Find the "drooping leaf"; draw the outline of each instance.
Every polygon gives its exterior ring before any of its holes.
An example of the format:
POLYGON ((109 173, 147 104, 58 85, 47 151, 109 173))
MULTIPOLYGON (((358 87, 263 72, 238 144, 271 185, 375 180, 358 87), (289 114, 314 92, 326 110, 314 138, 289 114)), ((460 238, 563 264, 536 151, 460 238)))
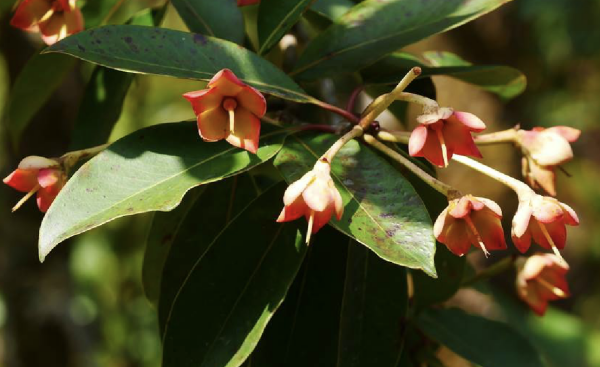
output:
POLYGON ((306 249, 303 238, 295 223, 278 224, 274 220, 281 209, 281 204, 272 198, 283 196, 285 185, 281 184, 266 192, 235 217, 198 258, 191 272, 178 292, 168 319, 163 344, 163 367, 195 366, 200 367, 236 367, 241 365, 254 349, 265 327, 283 300, 303 260, 306 249))
MULTIPOLYGON (((373 250, 377 255, 390 262, 412 268, 421 269, 431 276, 435 276, 436 272, 434 265, 435 241, 433 237, 431 220, 421 200, 413 188, 397 170, 371 150, 355 141, 350 141, 337 155, 332 164, 332 176, 342 196, 344 204, 344 215, 340 221, 332 220, 329 224, 373 250)), ((280 170, 288 183, 296 180, 312 168, 315 162, 336 140, 336 136, 322 134, 317 136, 309 133, 290 138, 275 160, 275 164, 280 170)))
POLYGON ((387 54, 427 37, 456 27, 491 11, 510 0, 435 0, 423 1, 401 0, 367 0, 358 4, 309 44, 299 60, 294 74, 301 80, 312 80, 338 73, 347 73, 354 72, 376 61, 387 54))
POLYGON ((327 226, 320 230, 311 242, 303 265, 282 305, 267 327, 256 349, 249 359, 251 365, 259 366, 314 367, 325 367, 336 366, 340 333, 339 329, 345 278, 348 247, 348 238, 338 231, 327 226))
POLYGON ((188 218, 188 214, 198 199, 208 186, 203 186, 192 191, 184 197, 180 205, 169 213, 158 212, 154 213, 151 225, 147 235, 142 271, 142 284, 146 297, 153 305, 158 306, 158 302, 160 294, 163 270, 172 245, 178 237, 185 220, 188 218))
POLYGON ((526 86, 526 77, 518 70, 508 66, 490 65, 474 65, 449 52, 427 52, 423 55, 430 65, 425 64, 413 55, 401 52, 397 52, 389 55, 372 65, 362 70, 361 74, 367 83, 378 84, 396 84, 413 66, 420 66, 422 70, 420 78, 424 78, 436 75, 446 75, 480 87, 485 90, 496 94, 505 99, 510 99, 522 93, 526 86))
POLYGON ((41 261, 59 243, 68 238, 120 217, 151 211, 169 211, 177 206, 186 192, 193 187, 222 179, 249 169, 268 160, 278 152, 286 135, 286 131, 269 129, 264 127, 259 149, 256 155, 232 146, 224 141, 213 143, 204 142, 198 137, 196 125, 193 121, 157 125, 136 131, 113 144, 81 167, 62 190, 45 216, 40 229, 39 252, 41 261))
POLYGON ((259 8, 258 20, 259 54, 265 54, 271 49, 300 18, 314 0, 261 0, 259 8))
POLYGON ((229 68, 242 80, 261 91, 275 96, 300 102, 314 102, 313 98, 309 96, 286 74, 264 59, 234 43, 212 37, 166 29, 131 25, 112 25, 89 30, 70 36, 48 48, 46 52, 55 52, 64 53, 111 68, 129 72, 163 75, 187 79, 210 80, 220 69, 229 68))
POLYGON ((403 347, 403 335, 407 324, 406 316, 408 308, 408 292, 405 268, 399 267, 376 256, 366 248, 351 242, 348 252, 348 258, 340 325, 340 335, 338 359, 337 367, 396 366, 400 359, 403 347))
POLYGON ((310 10, 311 10, 333 21, 338 19, 355 5, 352 1, 348 0, 317 0, 311 5, 310 10))
POLYGON ((416 320, 418 327, 429 337, 450 349, 464 358, 482 367, 497 367, 516 366, 539 367, 544 366, 538 353, 527 339, 507 325, 503 323, 468 314, 458 309, 428 309, 419 316, 416 320))
POLYGON ((39 110, 49 99, 75 64, 76 60, 65 55, 53 54, 54 55, 39 54, 35 54, 27 63, 19 74, 9 94, 9 99, 5 111, 5 125, 15 146, 18 145, 21 135, 31 120, 39 110))
POLYGON ((173 5, 187 26, 192 32, 225 39, 238 44, 243 42, 244 36, 244 22, 242 13, 237 5, 236 0, 221 0, 217 1, 195 0, 172 0, 173 5))
MULTIPOLYGON (((235 176, 207 186, 203 195, 186 214, 179 226, 177 231, 171 231, 171 246, 166 258, 161 276, 160 293, 158 308, 159 328, 163 337, 169 314, 178 291, 190 273, 196 261, 206 250, 217 236, 237 214, 259 195, 255 189, 253 180, 249 173, 235 176)), ((163 213, 156 213, 157 217, 163 213)))

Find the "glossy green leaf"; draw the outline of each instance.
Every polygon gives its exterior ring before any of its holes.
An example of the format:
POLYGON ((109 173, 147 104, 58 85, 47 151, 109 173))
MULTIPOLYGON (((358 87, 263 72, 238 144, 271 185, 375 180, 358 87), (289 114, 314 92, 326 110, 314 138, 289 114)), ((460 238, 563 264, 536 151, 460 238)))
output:
POLYGON ((408 308, 408 293, 406 275, 406 269, 383 260, 364 247, 352 243, 349 248, 340 325, 339 357, 337 366, 346 367, 395 366, 399 363, 403 347, 403 336, 406 326, 406 316, 408 308))
MULTIPOLYGON (((248 173, 235 176, 206 186, 206 189, 202 196, 185 215, 177 229, 170 232, 171 245, 162 270, 158 308, 159 327, 162 338, 169 314, 178 291, 190 273, 196 261, 206 250, 227 224, 253 200, 257 197, 258 193, 255 188, 254 181, 248 173)), ((166 217, 167 213, 158 213, 154 215, 164 217, 165 222, 170 220, 166 217)))
POLYGON ((217 1, 195 0, 172 0, 173 5, 189 29, 193 32, 224 39, 237 43, 242 43, 244 38, 244 22, 241 10, 238 8, 236 0, 221 0, 217 1))
POLYGON ((311 10, 331 20, 337 20, 348 11, 355 5, 352 1, 348 0, 317 0, 311 5, 310 10, 311 10))
POLYGON ((238 214, 197 259, 191 272, 178 292, 168 319, 163 344, 163 367, 195 366, 200 367, 235 367, 241 365, 256 346, 266 325, 282 302, 304 258, 306 247, 302 236, 295 223, 278 224, 274 220, 281 209, 281 203, 272 199, 283 196, 285 185, 280 184, 264 193, 244 210, 238 214))
POLYGON ((278 152, 286 135, 285 131, 264 128, 259 150, 256 155, 232 146, 224 141, 213 143, 203 142, 198 136, 195 122, 162 124, 139 130, 114 143, 106 150, 82 166, 73 176, 59 194, 42 221, 39 240, 39 254, 41 261, 59 243, 68 238, 120 217, 151 211, 169 211, 177 206, 186 192, 193 187, 222 179, 249 169, 268 160, 278 152))
POLYGON ((526 77, 518 70, 512 67, 495 65, 474 65, 449 52, 427 52, 423 55, 430 65, 425 64, 413 55, 406 53, 398 52, 387 56, 374 64, 362 70, 361 74, 367 83, 378 84, 396 84, 413 66, 420 66, 422 70, 420 78, 424 78, 436 75, 446 75, 477 86, 485 90, 496 94, 505 99, 510 99, 522 93, 526 87, 526 77))
POLYGON ((366 0, 357 5, 311 42, 301 56, 294 74, 301 80, 312 80, 338 73, 351 73, 373 63, 387 54, 427 37, 456 27, 491 11, 510 0, 434 0, 424 1, 402 0, 366 0))
POLYGON ((249 359, 250 364, 255 366, 318 367, 327 367, 336 366, 340 333, 339 327, 344 291, 344 280, 346 276, 346 265, 349 239, 343 234, 326 225, 312 239, 304 263, 284 301, 267 327, 256 349, 249 359))
POLYGON ((9 94, 9 99, 5 111, 5 125, 15 146, 18 145, 23 132, 31 120, 39 110, 49 99, 75 64, 76 60, 65 55, 53 54, 54 55, 39 54, 35 54, 27 63, 19 74, 9 94))
POLYGON ((153 214, 152 222, 147 235, 142 271, 142 284, 146 297, 153 305, 158 306, 163 272, 167 258, 173 245, 178 237, 184 221, 188 218, 188 214, 196 202, 207 186, 203 186, 192 191, 185 196, 179 206, 170 212, 157 212, 153 214))
POLYGON ((516 366, 539 367, 544 366, 538 353, 527 339, 507 325, 503 323, 468 314, 458 309, 429 309, 421 314, 416 321, 419 328, 429 337, 450 349, 464 358, 482 367, 497 367, 516 366))
MULTIPOLYGON (((342 196, 344 205, 344 215, 340 221, 332 220, 331 225, 373 250, 377 255, 390 262, 412 268, 421 269, 432 276, 437 275, 434 264, 435 242, 433 236, 431 220, 421 200, 413 188, 400 173, 382 158, 366 147, 352 140, 341 149, 332 164, 332 176, 342 196)), ((289 139, 275 160, 275 164, 280 170, 288 183, 298 179, 313 167, 315 162, 336 140, 337 136, 321 134, 317 136, 312 134, 303 134, 289 139)))
POLYGON ((64 53, 111 68, 129 72, 163 75, 181 78, 195 79, 209 81, 220 69, 229 68, 242 80, 265 93, 300 102, 314 102, 313 98, 309 96, 286 74, 264 59, 234 43, 212 37, 166 29, 131 25, 111 25, 89 30, 70 36, 48 48, 46 52, 55 52, 64 53))
POLYGON ((289 29, 299 20, 302 15, 308 8, 314 0, 261 0, 259 8, 258 20, 259 54, 266 54, 272 47, 276 45, 289 29))

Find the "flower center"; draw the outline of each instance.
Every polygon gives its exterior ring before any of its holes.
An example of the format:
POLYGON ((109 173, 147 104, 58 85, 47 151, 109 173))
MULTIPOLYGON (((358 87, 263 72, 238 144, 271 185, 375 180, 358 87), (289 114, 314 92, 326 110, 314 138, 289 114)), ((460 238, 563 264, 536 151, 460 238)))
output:
POLYGON ((227 111, 228 111, 229 117, 230 133, 234 134, 234 128, 235 114, 234 112, 237 107, 237 101, 233 98, 225 98, 222 103, 223 108, 227 111))

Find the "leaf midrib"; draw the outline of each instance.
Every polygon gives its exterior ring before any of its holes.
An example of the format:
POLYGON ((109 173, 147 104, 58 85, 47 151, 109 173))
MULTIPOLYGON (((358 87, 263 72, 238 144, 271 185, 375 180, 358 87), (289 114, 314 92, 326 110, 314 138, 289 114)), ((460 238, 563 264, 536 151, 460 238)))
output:
POLYGON ((210 36, 215 36, 215 34, 211 27, 208 25, 188 0, 181 0, 186 6, 200 22, 204 27, 210 34, 210 36))

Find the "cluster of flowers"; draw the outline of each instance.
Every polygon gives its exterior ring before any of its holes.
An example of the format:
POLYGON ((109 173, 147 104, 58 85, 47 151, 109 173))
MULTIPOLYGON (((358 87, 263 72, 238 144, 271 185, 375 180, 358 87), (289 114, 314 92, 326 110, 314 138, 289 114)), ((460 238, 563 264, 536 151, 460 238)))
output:
MULTIPOLYGON (((379 139, 408 143, 409 154, 414 157, 423 157, 436 166, 446 167, 452 159, 485 173, 512 188, 518 196, 519 206, 512 224, 512 239, 517 249, 523 253, 529 249, 532 241, 555 253, 538 254, 517 262, 520 270, 517 280, 518 294, 536 313, 543 314, 549 300, 567 297, 569 292, 564 276, 569 267, 557 251, 564 248, 566 241, 566 225, 578 225, 578 219, 573 209, 555 199, 555 168, 573 157, 570 143, 578 139, 579 131, 568 127, 538 128, 528 131, 515 128, 504 132, 473 137, 472 132, 482 132, 487 126, 473 114, 438 106, 436 101, 402 91, 413 80, 407 76, 394 91, 375 100, 356 121, 356 126, 331 147, 316 163, 314 168, 288 187, 284 195, 284 208, 276 221, 285 222, 304 216, 308 222, 307 241, 335 215, 339 221, 343 214, 342 198, 330 175, 331 164, 338 150, 348 141, 369 131, 375 117, 397 99, 422 104, 424 113, 417 118, 418 125, 408 137, 407 133, 382 131, 377 133, 379 139), (477 144, 512 141, 523 152, 523 175, 531 187, 544 189, 550 196, 538 195, 527 185, 465 156, 482 157, 477 144)), ((198 134, 206 143, 224 140, 255 155, 259 146, 261 119, 266 111, 266 100, 260 92, 242 82, 229 69, 222 69, 209 81, 207 89, 187 93, 183 96, 189 100, 197 117, 198 134)), ((449 205, 438 217, 434 226, 434 236, 458 257, 466 254, 472 245, 481 248, 487 256, 490 251, 507 248, 500 220, 502 216, 501 208, 492 200, 459 193, 421 171, 422 178, 448 197, 449 205)), ((92 148, 88 150, 68 153, 60 158, 50 159, 34 156, 23 159, 16 170, 4 179, 4 183, 27 194, 12 210, 19 208, 25 200, 37 192, 37 205, 45 213, 67 180, 67 172, 77 159, 102 149, 92 148)), ((22 0, 10 24, 31 31, 39 31, 48 45, 83 29, 83 19, 73 0, 22 0)), ((238 6, 249 5, 260 1, 238 0, 238 6)), ((421 71, 415 67, 413 78, 421 71)))

